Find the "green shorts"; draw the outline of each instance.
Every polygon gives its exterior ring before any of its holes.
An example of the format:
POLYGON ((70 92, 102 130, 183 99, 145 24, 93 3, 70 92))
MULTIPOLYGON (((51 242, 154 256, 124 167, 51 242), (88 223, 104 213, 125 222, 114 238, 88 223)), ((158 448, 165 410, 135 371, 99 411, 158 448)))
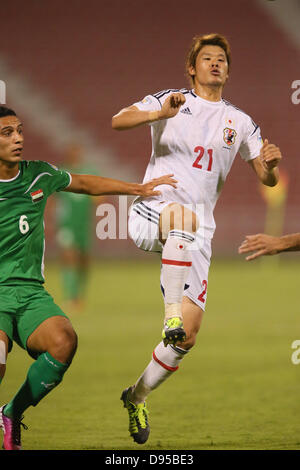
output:
POLYGON ((27 350, 27 339, 40 324, 45 320, 54 316, 63 316, 68 318, 54 301, 51 295, 46 291, 42 285, 25 284, 12 286, 6 285, 0 285, 0 330, 4 331, 10 340, 9 351, 11 351, 14 340, 21 348, 27 350))
POLYGON ((73 248, 81 252, 86 253, 90 252, 91 242, 91 236, 92 230, 87 230, 84 226, 79 230, 71 226, 66 226, 59 229, 57 233, 57 240, 59 245, 62 249, 66 249, 73 248))

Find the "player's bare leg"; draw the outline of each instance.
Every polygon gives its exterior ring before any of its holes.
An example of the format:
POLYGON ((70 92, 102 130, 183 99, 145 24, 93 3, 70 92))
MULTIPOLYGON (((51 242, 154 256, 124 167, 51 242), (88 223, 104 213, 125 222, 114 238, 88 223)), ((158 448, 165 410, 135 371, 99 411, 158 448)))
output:
POLYGON ((162 253, 162 277, 164 290, 165 312, 163 335, 164 345, 185 341, 185 334, 183 322, 182 307, 182 301, 185 282, 187 278, 190 267, 192 263, 190 249, 191 245, 194 241, 198 223, 196 214, 180 204, 172 203, 164 208, 160 216, 160 240, 164 245, 162 253))
POLYGON ((77 336, 70 322, 66 317, 60 316, 55 316, 44 320, 29 337, 27 342, 27 346, 29 350, 40 353, 49 352, 56 360, 66 364, 70 364, 77 349, 77 336))
POLYGON ((17 393, 9 403, 0 409, 0 424, 4 432, 4 440, 3 445, 5 450, 21 450, 21 434, 20 429, 22 424, 22 413, 30 406, 35 406, 52 390, 61 382, 66 371, 71 363, 77 347, 77 337, 69 320, 62 316, 54 316, 42 322, 30 336, 27 341, 27 349, 38 356, 36 360, 30 367, 25 381, 17 393))
POLYGON ((204 313, 204 311, 196 304, 192 300, 186 296, 184 296, 182 302, 182 311, 184 327, 186 332, 186 337, 185 341, 178 344, 179 347, 187 351, 191 349, 195 345, 196 341, 197 335, 200 329, 204 313))

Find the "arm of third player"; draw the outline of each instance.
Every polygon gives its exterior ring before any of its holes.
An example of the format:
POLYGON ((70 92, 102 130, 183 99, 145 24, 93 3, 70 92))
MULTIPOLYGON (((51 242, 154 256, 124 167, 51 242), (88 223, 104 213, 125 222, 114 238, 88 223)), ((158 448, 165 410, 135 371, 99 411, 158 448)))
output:
POLYGON ((265 234, 247 235, 239 248, 239 253, 242 254, 252 252, 254 253, 246 257, 247 262, 264 255, 272 255, 280 253, 286 251, 300 251, 300 233, 295 233, 278 237, 272 236, 265 234))

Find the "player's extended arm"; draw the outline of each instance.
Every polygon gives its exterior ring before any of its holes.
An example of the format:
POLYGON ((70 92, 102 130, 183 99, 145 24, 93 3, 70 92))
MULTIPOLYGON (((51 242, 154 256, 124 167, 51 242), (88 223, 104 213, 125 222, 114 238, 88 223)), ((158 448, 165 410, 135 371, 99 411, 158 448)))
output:
POLYGON ((269 186, 275 186, 279 179, 279 172, 277 167, 281 160, 282 156, 279 148, 275 145, 269 143, 266 138, 262 147, 259 156, 249 162, 252 167, 263 184, 269 186))
POLYGON ((140 110, 135 106, 130 106, 121 110, 120 112, 112 117, 112 128, 118 130, 125 130, 133 128, 143 124, 145 124, 164 119, 168 119, 175 116, 178 112, 180 108, 186 101, 184 95, 181 93, 172 93, 165 101, 160 111, 144 111, 140 110))
POLYGON ((259 234, 246 236, 238 251, 241 254, 252 252, 255 252, 251 255, 246 257, 246 260, 249 261, 264 255, 272 255, 277 254, 281 252, 288 251, 300 251, 300 233, 295 233, 278 237, 272 236, 265 234, 259 234))
POLYGON ((176 188, 177 180, 174 179, 172 174, 166 175, 153 179, 146 183, 142 184, 134 183, 130 183, 114 179, 91 175, 84 175, 72 174, 72 183, 63 191, 85 194, 94 196, 107 195, 133 195, 147 197, 159 195, 161 193, 153 188, 162 184, 167 184, 176 188))

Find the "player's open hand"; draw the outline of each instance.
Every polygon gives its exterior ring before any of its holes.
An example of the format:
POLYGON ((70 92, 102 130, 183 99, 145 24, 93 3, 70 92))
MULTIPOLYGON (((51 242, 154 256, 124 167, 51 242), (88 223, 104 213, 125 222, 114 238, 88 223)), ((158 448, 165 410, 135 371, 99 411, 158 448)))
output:
POLYGON ((165 184, 169 185, 175 188, 178 186, 176 186, 177 180, 173 179, 174 174, 169 174, 151 180, 148 182, 140 185, 140 195, 144 197, 156 196, 161 194, 160 191, 154 190, 154 188, 160 185, 165 184))
POLYGON ((238 250, 239 254, 249 253, 250 252, 254 252, 254 253, 246 257, 246 261, 250 261, 264 255, 273 255, 279 253, 280 249, 279 244, 279 238, 265 234, 257 234, 255 235, 250 235, 245 237, 245 239, 241 245, 238 250))
POLYGON ((165 101, 159 114, 159 118, 162 119, 168 119, 173 117, 176 116, 180 108, 185 102, 186 101, 185 97, 182 93, 178 92, 179 93, 174 93, 169 96, 165 101))
POLYGON ((262 147, 260 152, 260 156, 265 169, 269 171, 278 166, 282 158, 282 156, 279 147, 273 144, 269 143, 267 139, 265 139, 262 147))

